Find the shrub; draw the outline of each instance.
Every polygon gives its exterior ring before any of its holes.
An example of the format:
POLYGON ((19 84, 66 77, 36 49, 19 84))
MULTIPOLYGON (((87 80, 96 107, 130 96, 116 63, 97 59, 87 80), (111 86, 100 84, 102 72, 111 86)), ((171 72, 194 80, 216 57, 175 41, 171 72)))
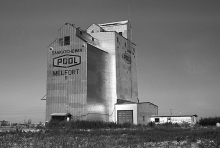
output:
POLYGON ((147 126, 151 127, 155 127, 155 122, 152 122, 152 121, 148 123, 147 126))
POLYGON ((137 126, 130 123, 126 123, 128 122, 122 124, 113 122, 94 121, 77 120, 74 121, 74 120, 68 122, 66 121, 62 121, 62 122, 54 120, 51 120, 46 126, 47 128, 52 129, 62 128, 73 129, 95 129, 112 128, 126 128, 135 127, 137 126))
POLYGON ((132 126, 134 124, 128 123, 130 122, 126 122, 122 124, 123 129, 124 128, 128 128, 132 126))
POLYGON ((207 118, 201 118, 199 121, 199 125, 204 126, 214 126, 217 124, 215 123, 220 123, 220 117, 211 117, 207 118))
POLYGON ((60 126, 60 122, 56 120, 50 120, 50 122, 45 126, 48 128, 59 128, 60 126))

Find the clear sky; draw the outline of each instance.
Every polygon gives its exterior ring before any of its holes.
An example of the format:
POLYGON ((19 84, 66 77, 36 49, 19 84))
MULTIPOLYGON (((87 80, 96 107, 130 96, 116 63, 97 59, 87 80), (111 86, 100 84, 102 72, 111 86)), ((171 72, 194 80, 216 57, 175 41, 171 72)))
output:
POLYGON ((45 121, 45 117, 46 101, 39 100, 46 94, 46 81, 47 47, 58 35, 58 29, 68 22, 84 30, 94 23, 105 23, 130 19, 133 31, 133 41, 137 46, 139 100, 142 102, 151 102, 159 106, 159 115, 176 115, 196 114, 200 117, 209 117, 220 116, 220 0, 18 0, 0 0, 0 109, 0 120, 6 120, 14 122, 24 122, 30 119, 34 122, 45 121))

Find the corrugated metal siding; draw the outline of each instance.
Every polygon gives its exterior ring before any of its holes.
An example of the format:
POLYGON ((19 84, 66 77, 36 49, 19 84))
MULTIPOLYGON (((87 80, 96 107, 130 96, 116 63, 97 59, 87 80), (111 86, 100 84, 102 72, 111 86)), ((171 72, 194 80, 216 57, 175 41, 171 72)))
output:
POLYGON ((96 48, 88 44, 87 48, 88 58, 87 62, 88 60, 87 71, 88 71, 87 76, 88 81, 87 86, 87 104, 88 114, 87 119, 90 120, 94 120, 109 121, 109 102, 108 102, 110 98, 109 95, 109 71, 108 66, 107 66, 109 61, 108 58, 108 53, 99 49, 96 48))
POLYGON ((137 72, 136 57, 133 51, 133 45, 130 39, 131 38, 130 36, 131 28, 129 27, 124 28, 124 26, 120 26, 123 28, 121 30, 125 29, 129 29, 122 32, 124 32, 126 31, 128 38, 129 39, 126 39, 123 37, 117 34, 116 35, 116 41, 115 41, 117 49, 116 50, 116 59, 117 87, 117 92, 118 98, 127 100, 135 102, 137 102, 138 95, 137 90, 138 92, 137 81, 137 72))
MULTIPOLYGON (((49 121, 51 117, 50 118, 50 114, 55 113, 69 113, 73 115, 73 118, 84 118, 87 113, 86 107, 87 101, 86 103, 87 93, 86 95, 87 89, 87 46, 86 42, 77 37, 76 36, 76 28, 68 24, 67 24, 61 28, 59 37, 48 47, 47 66, 47 88, 46 111, 46 120, 49 121), (80 64, 74 66, 68 67, 56 67, 53 65, 54 59, 63 58, 59 56, 63 56, 66 58, 74 55, 81 58, 80 64), (66 36, 70 36, 70 45, 64 46, 60 46, 59 39, 66 36)), ((79 58, 75 60, 79 62, 79 58)))
POLYGON ((97 31, 97 26, 95 25, 91 25, 87 30, 89 33, 100 41, 100 46, 101 46, 103 50, 107 51, 110 55, 110 60, 111 64, 110 68, 111 70, 110 74, 111 78, 110 79, 112 87, 112 93, 116 92, 116 96, 112 97, 112 104, 110 108, 112 108, 113 110, 114 102, 118 99, 122 99, 137 102, 138 95, 137 78, 136 56, 136 53, 133 52, 133 45, 131 41, 131 28, 130 23, 126 23, 128 24, 116 24, 116 26, 112 25, 100 26, 102 27, 106 30, 108 31, 112 31, 121 32, 122 36, 114 32, 101 32, 97 31), (126 57, 130 58, 130 62, 126 61, 124 57, 125 54, 127 56, 126 57))
POLYGON ((150 103, 146 103, 148 102, 144 103, 137 104, 138 106, 138 116, 137 114, 138 118, 137 116, 138 123, 142 124, 146 124, 147 125, 150 121, 151 116, 153 115, 157 115, 158 113, 158 107, 150 103), (145 119, 145 121, 143 121, 143 115, 145 119))
POLYGON ((129 63, 129 60, 124 57, 130 58, 130 53, 127 52, 127 40, 119 35, 116 34, 116 44, 117 48, 116 53, 116 71, 117 77, 116 75, 117 81, 117 95, 119 99, 123 99, 131 101, 133 101, 132 98, 132 90, 131 83, 132 85, 131 74, 131 60, 129 63), (117 37, 120 40, 118 41, 117 42, 117 37), (126 43, 126 47, 125 45, 126 43))
POLYGON ((134 101, 136 100, 137 102, 138 94, 138 84, 137 80, 138 82, 137 77, 137 56, 136 49, 135 45, 132 45, 131 56, 131 62, 132 60, 131 65, 131 70, 132 86, 132 97, 134 101))
MULTIPOLYGON (((138 95, 137 76, 136 54, 133 50, 132 37, 132 30, 131 25, 128 21, 124 21, 122 22, 110 23, 104 24, 100 24, 100 25, 104 30, 109 31, 116 31, 117 33, 113 34, 116 36, 111 38, 116 40, 113 44, 114 44, 115 48, 115 52, 116 72, 116 84, 117 90, 116 88, 117 94, 117 98, 120 99, 128 100, 130 101, 137 102, 138 95), (126 58, 131 60, 126 60, 126 58)), ((87 31, 92 32, 92 30, 97 30, 96 26, 92 25, 87 31)), ((98 35, 95 34, 96 38, 99 34, 103 34, 102 33, 98 33, 98 35)))
POLYGON ((115 32, 100 32, 96 33, 92 33, 91 35, 99 40, 100 46, 104 51, 108 52, 109 56, 108 62, 106 64, 106 68, 109 69, 109 85, 108 83, 109 91, 109 96, 108 94, 109 101, 108 99, 109 107, 109 112, 110 116, 109 117, 109 121, 116 121, 115 106, 116 101, 117 102, 116 84, 116 65, 115 44, 115 32))

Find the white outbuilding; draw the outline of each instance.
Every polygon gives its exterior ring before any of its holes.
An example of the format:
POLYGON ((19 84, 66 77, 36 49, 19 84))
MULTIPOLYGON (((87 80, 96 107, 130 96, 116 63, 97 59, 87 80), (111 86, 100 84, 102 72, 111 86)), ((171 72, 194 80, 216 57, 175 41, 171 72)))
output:
POLYGON ((150 120, 151 122, 155 122, 156 124, 171 123, 177 123, 179 124, 184 123, 188 123, 192 125, 196 124, 197 122, 197 117, 199 116, 195 115, 185 115, 169 116, 153 116, 155 115, 151 116, 150 120))

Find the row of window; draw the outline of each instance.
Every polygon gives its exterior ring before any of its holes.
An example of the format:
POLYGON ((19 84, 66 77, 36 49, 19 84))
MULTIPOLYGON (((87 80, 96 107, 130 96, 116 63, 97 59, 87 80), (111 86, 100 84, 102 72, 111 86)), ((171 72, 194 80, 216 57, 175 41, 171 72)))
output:
POLYGON ((66 36, 62 38, 59 38, 59 45, 62 46, 70 45, 70 36, 66 36))
MULTIPOLYGON (((59 45, 62 46, 70 45, 70 36, 66 36, 62 38, 59 38, 59 45)), ((92 41, 94 41, 94 38, 92 36, 92 41)))

